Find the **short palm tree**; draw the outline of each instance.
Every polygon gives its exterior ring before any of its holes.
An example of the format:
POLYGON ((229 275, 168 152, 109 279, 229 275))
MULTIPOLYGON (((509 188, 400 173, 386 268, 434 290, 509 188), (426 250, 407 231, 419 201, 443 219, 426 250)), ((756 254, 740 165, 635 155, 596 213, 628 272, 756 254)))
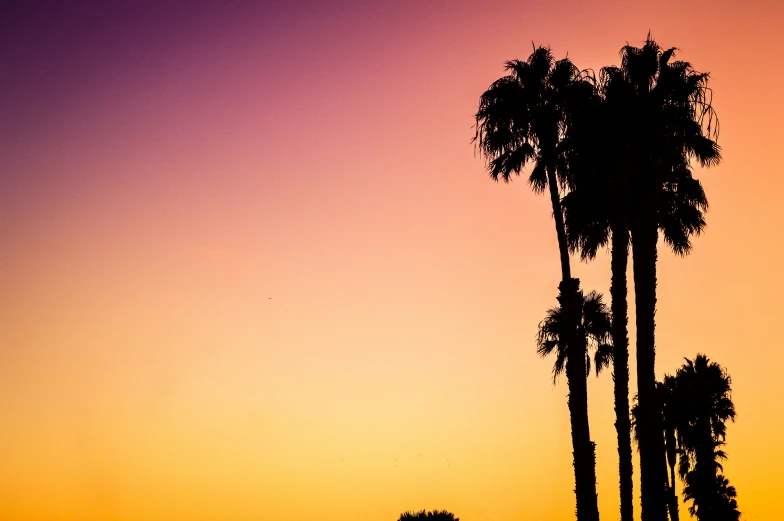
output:
POLYGON ((656 402, 655 353, 656 270, 658 234, 662 231, 666 242, 677 254, 684 255, 691 250, 691 236, 699 234, 705 226, 704 215, 708 205, 701 184, 691 176, 691 161, 695 160, 705 167, 720 162, 719 148, 713 139, 716 135, 715 116, 711 105, 707 74, 695 72, 688 62, 671 61, 676 49, 662 50, 649 36, 642 49, 628 45, 621 50, 621 67, 607 67, 602 70, 603 97, 609 112, 613 114, 612 149, 617 150, 616 165, 625 184, 619 193, 625 200, 620 212, 627 220, 632 245, 636 311, 637 349, 638 414, 642 521, 663 521, 667 515, 667 495, 664 487, 665 449, 662 436, 655 434, 662 431, 661 419, 656 402))
POLYGON ((718 493, 716 513, 716 518, 721 521, 739 521, 741 513, 738 509, 737 500, 736 501, 737 494, 734 486, 729 485, 729 481, 722 475, 717 475, 717 487, 718 493))
POLYGON ((677 424, 678 439, 683 455, 681 459, 680 474, 687 484, 684 490, 685 498, 693 501, 689 511, 701 521, 719 519, 719 512, 726 516, 737 509, 734 487, 728 487, 728 481, 718 473, 722 470, 720 460, 727 457, 722 448, 726 439, 726 421, 734 421, 736 415, 731 396, 731 379, 723 368, 703 355, 698 355, 694 361, 689 360, 676 372, 674 398, 678 411, 676 420, 677 424))
MULTIPOLYGON (((533 163, 528 182, 535 192, 541 193, 547 190, 550 197, 558 241, 562 279, 559 288, 559 302, 570 320, 565 320, 562 340, 566 346, 573 344, 574 356, 569 357, 573 364, 580 364, 580 346, 569 340, 577 335, 579 280, 572 278, 561 200, 561 188, 568 183, 568 135, 573 113, 590 97, 594 87, 587 76, 566 59, 555 61, 549 49, 539 46, 525 61, 515 60, 506 63, 507 75, 497 80, 482 94, 476 116, 476 133, 474 141, 487 162, 487 167, 493 179, 509 182, 513 174, 518 175, 528 163, 533 163)), ((589 432, 587 408, 572 415, 571 420, 574 459, 577 517, 579 521, 597 521, 599 517, 597 502, 594 451, 589 432)), ((585 367, 579 370, 567 371, 567 376, 583 372, 585 367)))
MULTIPOLYGON (((546 317, 540 324, 537 339, 538 353, 543 356, 555 355, 552 373, 554 384, 562 373, 566 374, 569 392, 568 397, 568 406, 572 423, 576 423, 574 418, 587 413, 587 376, 590 372, 592 354, 597 375, 611 363, 612 349, 610 342, 611 316, 600 294, 592 292, 585 296, 580 292, 578 298, 579 321, 576 335, 568 346, 564 340, 572 322, 560 305, 548 310, 546 317), (581 347, 577 364, 572 360, 575 345, 581 347)), ((591 443, 591 457, 595 462, 595 445, 591 443)))
MULTIPOLYGON (((592 361, 597 375, 605 368, 610 365, 612 357, 612 347, 610 343, 610 335, 612 319, 601 294, 592 292, 585 296, 580 292, 579 297, 580 319, 577 330, 577 342, 581 347, 581 361, 586 369, 583 379, 590 373, 592 361)), ((560 305, 548 310, 545 319, 540 323, 537 338, 537 351, 543 358, 555 354, 555 361, 553 367, 553 383, 556 383, 558 376, 569 371, 568 360, 570 353, 563 339, 565 330, 570 324, 560 305)), ((572 390, 572 385, 570 381, 569 386, 571 398, 572 390)), ((588 394, 578 390, 578 394, 588 394)))
MULTIPOLYGON (((669 473, 667 478, 668 504, 671 521, 678 521, 678 507, 675 476, 676 458, 678 459, 678 473, 685 486, 683 490, 684 500, 692 502, 688 511, 702 520, 737 521, 740 514, 737 509, 736 492, 723 475, 721 461, 727 457, 722 449, 726 438, 726 420, 734 420, 735 412, 730 393, 730 379, 723 367, 709 361, 704 355, 698 355, 694 361, 687 360, 674 376, 667 376, 657 386, 657 402, 663 427, 663 436, 669 473)), ((635 438, 639 441, 639 403, 632 407, 635 438)))
POLYGON ((738 511, 736 487, 729 485, 728 479, 719 472, 723 470, 719 460, 726 458, 726 454, 721 450, 716 450, 713 463, 701 469, 694 468, 686 472, 683 478, 685 484, 684 491, 684 501, 691 501, 689 508, 690 515, 697 517, 701 521, 738 521, 742 512, 738 511))

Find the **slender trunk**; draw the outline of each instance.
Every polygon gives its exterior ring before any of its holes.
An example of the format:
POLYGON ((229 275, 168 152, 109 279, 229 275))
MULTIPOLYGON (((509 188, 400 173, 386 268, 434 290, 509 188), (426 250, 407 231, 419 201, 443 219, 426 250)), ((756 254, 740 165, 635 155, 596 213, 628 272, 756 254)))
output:
MULTIPOLYGON (((566 373, 569 390, 568 403, 572 433, 572 439, 576 487, 577 521, 587 520, 598 521, 599 517, 597 501, 595 473, 595 445, 590 439, 587 402, 587 384, 585 360, 585 346, 582 345, 582 355, 571 356, 575 353, 570 352, 567 358, 566 367, 566 373)), ((578 347, 581 343, 577 338, 575 343, 578 347)))
POLYGON ((568 405, 571 425, 575 479, 576 511, 578 521, 599 521, 598 502, 596 490, 595 455, 595 445, 590 439, 587 403, 587 388, 585 358, 585 346, 577 339, 577 329, 582 311, 579 304, 579 280, 571 277, 570 262, 563 215, 554 167, 547 167, 548 183, 558 241, 562 275, 562 280, 559 286, 559 299, 562 309, 570 322, 567 332, 566 344, 567 348, 567 362, 566 373, 569 390, 568 405))
POLYGON ((628 258, 629 234, 624 222, 617 218, 613 221, 612 236, 612 252, 611 263, 612 275, 610 291, 611 296, 613 356, 614 397, 616 418, 615 426, 617 432, 619 463, 620 507, 621 521, 633 521, 633 472, 629 399, 628 334, 627 270, 628 258))
MULTIPOLYGON (((556 175, 553 167, 547 168, 548 178, 548 186, 551 202, 557 235, 562 275, 562 281, 567 281, 571 280, 570 260, 566 237, 564 219, 561 204, 556 175)), ((575 332, 576 330, 576 322, 575 324, 575 332)))
POLYGON ((638 208, 639 216, 632 231, 633 271, 635 286, 637 338, 637 369, 639 414, 638 419, 638 440, 640 459, 641 515, 642 521, 665 521, 667 517, 667 504, 665 487, 666 469, 662 423, 656 393, 655 360, 656 267, 658 230, 654 200, 642 201, 646 207, 638 208))

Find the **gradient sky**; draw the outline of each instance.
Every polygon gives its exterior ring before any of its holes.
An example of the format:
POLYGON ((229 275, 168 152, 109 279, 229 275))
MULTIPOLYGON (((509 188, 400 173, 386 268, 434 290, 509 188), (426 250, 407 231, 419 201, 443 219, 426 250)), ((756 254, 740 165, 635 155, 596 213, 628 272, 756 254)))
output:
MULTIPOLYGON (((641 44, 647 33, 711 76, 725 159, 719 168, 698 172, 711 201, 707 231, 686 259, 660 252, 656 373, 674 372, 684 357, 703 352, 730 370, 738 418, 728 431, 726 470, 746 519, 784 519, 780 401, 784 393, 780 323, 782 308, 780 162, 784 49, 777 2, 627 2, 600 0, 592 2, 258 2, 254 3, 140 2, 3 2, 0 17, 0 518, 6 521, 394 520, 405 509, 446 508, 465 521, 560 520, 574 518, 573 480, 565 381, 552 386, 549 361, 536 357, 535 328, 556 297, 559 275, 556 240, 546 198, 533 195, 521 179, 507 186, 490 181, 470 142, 478 98, 510 59, 527 57, 535 41, 589 69, 617 63, 623 43, 641 44)), ((617 469, 611 377, 589 382, 592 437, 597 445, 599 505, 604 520, 618 519, 617 469)), ((609 291, 609 255, 602 253, 594 263, 574 266, 585 288, 609 291)))

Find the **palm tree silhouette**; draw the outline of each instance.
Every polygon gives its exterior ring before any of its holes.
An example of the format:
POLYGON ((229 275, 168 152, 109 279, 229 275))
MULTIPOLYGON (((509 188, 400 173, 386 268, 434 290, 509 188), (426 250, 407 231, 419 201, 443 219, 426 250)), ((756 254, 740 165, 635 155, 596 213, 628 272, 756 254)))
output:
MULTIPOLYGON (((725 459, 726 455, 722 449, 726 438, 726 421, 735 419, 735 412, 730 393, 731 380, 724 369, 703 355, 698 355, 694 361, 687 360, 674 376, 666 375, 664 381, 657 384, 657 404, 661 416, 669 473, 667 484, 669 494, 668 503, 671 521, 677 521, 678 517, 675 477, 676 456, 678 460, 678 473, 685 484, 683 492, 685 501, 693 501, 688 511, 702 520, 727 520, 736 521, 741 513, 737 510, 736 491, 719 471, 723 470, 720 460, 725 459)), ((632 408, 635 438, 639 440, 639 403, 632 408)))
MULTIPOLYGON (((572 326, 572 321, 560 305, 549 309, 544 320, 540 323, 537 338, 537 351, 543 358, 554 353, 555 359, 553 367, 553 384, 560 374, 566 373, 568 389, 568 407, 573 424, 574 418, 587 413, 587 389, 586 380, 591 368, 592 351, 595 369, 597 375, 610 364, 612 356, 612 348, 610 344, 611 316, 600 294, 592 292, 585 296, 579 291, 578 296, 578 308, 579 320, 576 335, 572 337, 568 345, 565 339, 572 326), (575 346, 579 347, 578 364, 573 363, 571 359, 576 351, 575 346)), ((595 465, 595 444, 591 441, 591 453, 592 461, 595 465)))
POLYGON ((662 436, 655 434, 662 431, 661 418, 656 404, 655 351, 656 270, 658 233, 661 229, 665 241, 677 255, 686 255, 691 249, 691 236, 699 234, 705 226, 703 214, 708 205, 701 184, 691 176, 690 162, 695 159, 703 166, 716 165, 720 160, 719 148, 711 136, 715 137, 717 128, 707 85, 708 74, 695 72, 688 62, 672 61, 675 48, 662 51, 649 35, 642 49, 628 45, 621 50, 621 66, 602 68, 604 102, 611 115, 613 149, 618 151, 618 167, 623 184, 616 192, 625 200, 624 206, 615 211, 627 219, 632 244, 635 291, 637 337, 638 425, 640 461, 642 521, 663 521, 667 515, 665 483, 665 449, 662 436))
MULTIPOLYGON (((721 469, 721 464, 715 462, 713 481, 707 476, 696 470, 689 471, 684 478, 686 485, 684 489, 684 500, 693 502, 689 507, 690 514, 697 517, 701 521, 738 521, 741 515, 736 500, 737 494, 734 486, 729 485, 729 479, 715 471, 715 469, 721 469)), ((726 458, 722 451, 715 451, 722 454, 716 458, 726 458)))
POLYGON ((729 485, 729 481, 722 475, 718 475, 716 480, 717 482, 717 496, 716 519, 723 521, 738 521, 742 513, 738 509, 736 497, 737 495, 734 486, 729 485))
MULTIPOLYGON (((600 293, 592 292, 585 296, 580 291, 579 297, 580 321, 577 328, 576 343, 581 346, 581 357, 586 369, 585 378, 590 374, 591 364, 591 354, 593 351, 593 363, 597 377, 605 367, 610 366, 612 355, 612 347, 610 343, 611 316, 600 293)), ((543 358, 555 353, 555 360, 552 372, 554 384, 562 373, 569 372, 568 360, 570 352, 564 340, 564 333, 570 326, 570 322, 559 305, 548 310, 545 319, 540 323, 537 338, 537 351, 543 358)), ((573 383, 569 379, 570 399, 571 399, 573 383)), ((574 380, 580 380, 579 376, 574 380)))
POLYGON ((688 360, 677 372, 675 378, 676 383, 674 397, 678 409, 677 420, 677 431, 682 454, 679 471, 686 484, 684 491, 685 498, 692 501, 690 512, 701 520, 718 519, 737 511, 734 487, 728 487, 728 481, 718 473, 723 470, 720 460, 727 458, 722 448, 726 439, 726 421, 734 421, 736 415, 731 396, 731 378, 719 364, 712 362, 704 355, 698 355, 694 361, 688 360))
POLYGON ((405 512, 399 517, 398 521, 459 521, 459 518, 453 517, 455 515, 445 510, 441 511, 436 510, 427 512, 424 510, 417 512, 405 512))
POLYGON ((570 147, 570 191, 563 200, 567 237, 570 249, 579 252, 583 261, 594 260, 600 248, 611 245, 611 284, 610 288, 612 321, 613 368, 615 421, 619 459, 619 484, 621 521, 633 521, 633 474, 629 396, 628 310, 627 295, 627 267, 629 250, 628 209, 628 177, 625 169, 624 148, 616 145, 623 142, 616 134, 621 127, 615 120, 617 116, 610 104, 605 102, 606 82, 601 81, 581 111, 577 112, 574 119, 570 147))
MULTIPOLYGON (((588 78, 567 59, 555 61, 549 49, 541 47, 535 49, 526 61, 515 60, 506 63, 507 75, 497 80, 482 94, 476 116, 476 134, 473 140, 484 157, 492 179, 509 182, 513 173, 518 175, 528 162, 534 162, 528 181, 533 190, 538 193, 549 191, 559 248, 562 279, 559 288, 559 300, 565 316, 573 318, 564 321, 563 340, 568 349, 574 349, 573 356, 567 357, 575 367, 567 372, 567 378, 585 371, 579 346, 570 340, 577 335, 579 280, 572 278, 566 232, 560 198, 560 188, 568 183, 568 166, 569 156, 566 137, 570 126, 573 109, 590 97, 593 87, 588 78)), ((575 489, 578 521, 595 521, 599 519, 596 490, 594 445, 590 438, 587 409, 578 411, 570 406, 575 476, 575 489)))

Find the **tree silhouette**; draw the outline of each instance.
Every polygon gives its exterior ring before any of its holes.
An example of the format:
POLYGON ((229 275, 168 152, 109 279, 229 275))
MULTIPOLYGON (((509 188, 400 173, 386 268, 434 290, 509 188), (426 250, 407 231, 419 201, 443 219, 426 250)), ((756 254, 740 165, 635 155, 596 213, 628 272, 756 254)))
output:
POLYGON ((740 517, 741 513, 738 509, 736 498, 737 496, 735 488, 729 484, 729 482, 723 475, 717 475, 717 488, 718 492, 717 496, 716 519, 723 521, 738 521, 740 517))
POLYGON ((621 127, 613 122, 617 116, 606 99, 604 91, 606 83, 601 82, 581 111, 576 111, 572 127, 570 149, 570 192, 563 198, 567 238, 571 250, 579 252, 582 260, 586 261, 595 258, 600 248, 611 245, 611 284, 610 288, 612 321, 613 368, 615 421, 619 459, 619 484, 621 521, 633 521, 633 474, 629 396, 628 311, 627 294, 627 266, 629 250, 628 209, 628 178, 624 165, 629 162, 624 157, 625 149, 616 145, 623 141, 615 135, 621 127))
POLYGON ((405 512, 399 517, 398 521, 460 521, 453 514, 445 510, 441 511, 436 510, 427 512, 424 509, 418 512, 405 512))
POLYGON ((719 460, 727 458, 722 449, 726 438, 726 421, 734 421, 735 411, 731 396, 731 379, 723 368, 703 355, 698 355, 694 361, 688 359, 676 374, 675 401, 679 410, 677 428, 682 454, 680 472, 686 483, 684 490, 685 498, 692 501, 689 511, 701 521, 723 518, 737 510, 734 487, 730 487, 727 480, 718 473, 723 470, 719 460))
MULTIPOLYGON (((552 371, 554 384, 561 373, 566 373, 569 392, 568 405, 571 419, 587 411, 587 392, 586 377, 590 372, 592 351, 596 374, 609 365, 612 357, 612 348, 609 342, 611 323, 611 318, 601 295, 593 292, 584 297, 581 291, 578 295, 578 310, 580 319, 578 323, 577 332, 568 345, 565 341, 566 334, 572 326, 572 321, 559 305, 548 310, 545 319, 540 323, 537 338, 538 353, 543 357, 554 354, 555 360, 552 371), (570 357, 574 356, 576 346, 580 347, 579 364, 571 363, 570 357)), ((595 444, 591 444, 591 456, 595 465, 595 444)))
MULTIPOLYGON (((476 133, 474 140, 481 154, 485 157, 491 177, 509 182, 513 174, 519 175, 527 163, 534 163, 528 181, 536 193, 549 192, 558 241, 562 279, 559 288, 559 299, 565 318, 563 338, 567 350, 573 349, 573 356, 567 357, 573 367, 566 367, 567 379, 586 370, 580 347, 572 339, 576 336, 579 317, 579 280, 572 278, 566 232, 561 204, 560 188, 568 183, 569 142, 567 138, 573 112, 591 96, 593 85, 568 59, 555 61, 549 49, 541 47, 535 49, 526 61, 515 60, 506 63, 507 75, 497 80, 482 94, 476 116, 476 133)), ((580 409, 570 406, 575 478, 576 509, 578 521, 597 521, 599 517, 597 504, 594 447, 590 434, 586 407, 580 409)), ((587 403, 587 390, 569 389, 573 403, 587 403)), ((576 386, 585 386, 584 378, 579 378, 576 386)))
MULTIPOLYGON (((612 356, 612 348, 610 344, 611 316, 600 293, 592 292, 585 296, 580 292, 579 297, 580 318, 576 338, 578 345, 582 346, 582 356, 586 370, 585 376, 590 375, 592 352, 593 354, 593 364, 597 375, 610 364, 612 356)), ((553 383, 557 381, 558 376, 568 371, 568 359, 570 352, 563 340, 565 330, 571 326, 560 305, 548 310, 545 319, 540 323, 537 338, 537 352, 543 357, 555 354, 555 360, 553 370, 553 383)), ((571 399, 571 380, 569 382, 571 399)))
MULTIPOLYGON (((684 482, 684 501, 691 501, 689 512, 701 520, 737 521, 740 515, 737 508, 736 491, 719 471, 723 470, 720 461, 727 456, 721 448, 726 440, 726 420, 734 420, 735 412, 730 393, 731 380, 723 368, 703 355, 698 355, 694 361, 687 360, 674 376, 667 376, 657 386, 657 403, 662 420, 667 462, 670 471, 667 481, 669 497, 670 520, 676 521, 678 517, 675 478, 676 456, 678 460, 678 473, 684 482)), ((635 437, 639 440, 640 428, 638 422, 639 404, 632 407, 632 415, 635 419, 635 437)))
POLYGON ((626 208, 632 247, 635 290, 637 340, 638 421, 642 521, 663 521, 667 515, 665 481, 665 450, 663 437, 656 434, 662 431, 661 417, 656 404, 655 351, 656 271, 658 232, 662 231, 666 242, 676 254, 684 255, 691 250, 690 236, 701 232, 705 225, 703 214, 708 206, 701 184, 691 176, 690 162, 695 159, 705 167, 720 162, 719 146, 708 136, 715 136, 716 127, 707 84, 708 75, 694 71, 689 62, 672 61, 676 49, 661 50, 649 36, 642 49, 628 45, 621 50, 621 67, 605 67, 602 71, 604 100, 611 115, 613 148, 620 151, 617 157, 626 187, 626 208))
MULTIPOLYGON (((688 472, 685 478, 686 485, 684 489, 684 501, 692 501, 689 510, 690 514, 697 517, 701 521, 738 521, 742 512, 738 510, 736 490, 722 474, 715 473, 713 482, 709 481, 708 476, 702 475, 696 469, 688 472)), ((715 468, 721 469, 721 465, 717 463, 715 468)))

